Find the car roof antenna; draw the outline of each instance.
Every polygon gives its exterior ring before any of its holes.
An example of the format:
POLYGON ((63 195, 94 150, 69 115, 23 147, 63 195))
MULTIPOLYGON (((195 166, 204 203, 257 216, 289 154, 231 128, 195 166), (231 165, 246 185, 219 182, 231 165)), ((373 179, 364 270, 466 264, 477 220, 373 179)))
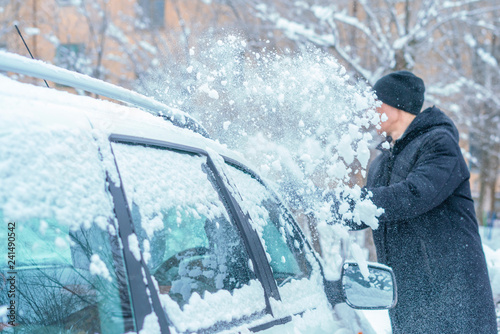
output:
MULTIPOLYGON (((25 46, 29 53, 32 59, 34 59, 34 58, 31 52, 22 35, 17 25, 16 24, 14 25, 25 46)), ((44 78, 44 81, 47 87, 50 88, 46 80, 44 78)))

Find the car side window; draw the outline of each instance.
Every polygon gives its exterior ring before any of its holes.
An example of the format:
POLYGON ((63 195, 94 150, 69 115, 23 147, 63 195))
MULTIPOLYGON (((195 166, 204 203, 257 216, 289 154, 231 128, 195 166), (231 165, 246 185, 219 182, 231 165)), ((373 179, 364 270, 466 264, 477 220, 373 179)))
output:
POLYGON ((273 275, 279 287, 284 285, 292 280, 299 280, 310 276, 311 271, 311 267, 305 255, 303 242, 298 232, 290 222, 290 218, 285 210, 263 184, 249 174, 235 167, 228 165, 228 170, 230 175, 235 181, 242 198, 241 207, 249 213, 255 228, 263 240, 270 264, 273 271, 273 275))
POLYGON ((0 180, 0 248, 3 255, 0 259, 0 309, 8 309, 0 317, 0 332, 5 333, 97 333, 116 334, 134 330, 123 260, 118 244, 116 232, 113 222, 113 210, 111 196, 107 193, 105 178, 94 139, 87 132, 76 129, 39 129, 27 126, 28 131, 3 134, 0 138, 1 153, 0 180))
POLYGON ((157 282, 161 301, 170 319, 179 331, 195 331, 217 325, 233 318, 247 317, 262 313, 265 308, 263 288, 255 277, 252 265, 239 232, 229 215, 211 180, 213 176, 207 166, 207 157, 162 148, 113 142, 113 149, 131 213, 136 233, 149 270, 157 282), (246 303, 247 307, 241 308, 237 303, 246 303), (211 317, 205 316, 209 308, 211 317))

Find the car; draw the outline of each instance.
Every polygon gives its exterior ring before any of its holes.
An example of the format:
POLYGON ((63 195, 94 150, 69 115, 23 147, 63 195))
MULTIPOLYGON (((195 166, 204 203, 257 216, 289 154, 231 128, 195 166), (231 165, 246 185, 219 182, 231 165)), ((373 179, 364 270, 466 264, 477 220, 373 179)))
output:
POLYGON ((325 280, 322 264, 279 195, 254 171, 241 153, 232 151, 210 138, 201 125, 187 114, 167 107, 148 97, 83 75, 7 52, 0 52, 0 71, 44 79, 121 102, 93 98, 24 83, 0 74, 0 247, 5 255, 0 263, 0 331, 7 333, 232 333, 236 332, 285 333, 333 333, 340 328, 339 319, 334 316, 333 306, 340 303, 362 309, 389 309, 397 303, 394 276, 390 267, 373 263, 365 267, 353 262, 344 263, 340 281, 325 280))

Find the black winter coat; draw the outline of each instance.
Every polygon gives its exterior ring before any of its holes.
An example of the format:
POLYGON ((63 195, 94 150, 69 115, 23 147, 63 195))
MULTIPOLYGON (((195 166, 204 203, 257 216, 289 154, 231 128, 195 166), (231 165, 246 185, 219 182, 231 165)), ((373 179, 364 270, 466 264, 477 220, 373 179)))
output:
POLYGON ((469 172, 458 144, 458 132, 452 121, 439 109, 433 107, 419 113, 400 139, 396 141, 391 149, 384 150, 370 165, 366 188, 373 193, 373 201, 377 206, 385 209, 385 213, 381 216, 379 228, 372 231, 379 261, 392 267, 396 277, 398 296, 398 304, 390 313, 394 334, 407 333, 466 333, 497 334, 497 328, 491 287, 470 191, 469 172))

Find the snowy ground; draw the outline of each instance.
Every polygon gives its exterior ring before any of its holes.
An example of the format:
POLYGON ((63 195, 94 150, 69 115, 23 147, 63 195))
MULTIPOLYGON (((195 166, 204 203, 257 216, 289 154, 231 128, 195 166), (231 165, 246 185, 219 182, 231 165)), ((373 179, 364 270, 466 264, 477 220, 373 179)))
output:
POLYGON ((384 310, 365 310, 361 311, 366 318, 370 323, 377 334, 392 334, 390 322, 388 314, 388 311, 384 310))
MULTIPOLYGON (((484 247, 489 269, 490 278, 492 282, 492 287, 496 298, 496 302, 500 302, 500 220, 495 221, 494 228, 488 228, 480 227, 480 234, 484 247)), ((368 311, 360 311, 372 325, 377 334, 392 334, 389 317, 387 311, 368 311)))
POLYGON ((486 228, 481 226, 480 229, 480 233, 482 240, 483 244, 487 245, 489 247, 494 250, 496 250, 500 249, 500 220, 496 220, 493 228, 486 228))
POLYGON ((480 227, 480 231, 484 249, 488 265, 488 268, 494 296, 497 307, 497 322, 499 326, 499 334, 500 332, 500 220, 496 220, 492 228, 486 228, 480 227))

